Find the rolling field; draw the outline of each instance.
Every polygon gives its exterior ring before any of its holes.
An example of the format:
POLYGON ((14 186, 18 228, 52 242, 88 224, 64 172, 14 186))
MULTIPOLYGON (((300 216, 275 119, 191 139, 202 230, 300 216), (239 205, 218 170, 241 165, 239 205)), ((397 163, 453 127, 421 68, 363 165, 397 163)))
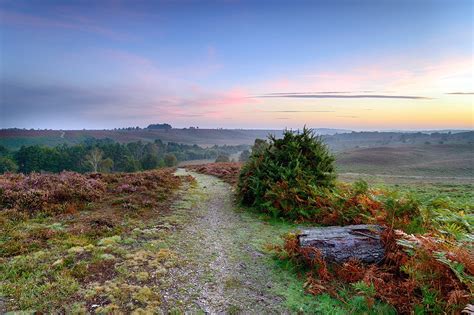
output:
POLYGON ((455 144, 451 145, 424 145, 392 147, 383 147, 356 149, 337 154, 337 165, 340 173, 357 173, 354 175, 364 174, 377 175, 375 174, 409 177, 442 177, 438 179, 443 181, 443 177, 459 178, 461 179, 474 177, 474 146, 467 144, 455 144))
POLYGON ((89 138, 95 138, 100 139, 109 138, 118 142, 123 143, 138 141, 152 142, 158 138, 165 142, 169 141, 186 144, 196 144, 205 147, 216 145, 229 145, 252 144, 256 138, 265 138, 270 134, 281 135, 282 130, 257 130, 211 129, 185 129, 153 130, 141 129, 139 130, 69 130, 65 131, 53 130, 0 130, 0 144, 11 149, 17 149, 23 145, 35 145, 35 144, 52 146, 64 143, 73 144, 77 144, 89 138))

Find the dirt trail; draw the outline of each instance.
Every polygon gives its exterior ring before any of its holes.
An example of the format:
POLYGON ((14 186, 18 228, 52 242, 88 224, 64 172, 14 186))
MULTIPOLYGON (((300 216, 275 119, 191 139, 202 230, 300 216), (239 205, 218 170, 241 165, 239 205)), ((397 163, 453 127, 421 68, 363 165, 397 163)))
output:
POLYGON ((248 222, 253 219, 245 216, 234 206, 231 186, 216 178, 211 176, 188 172, 178 168, 177 175, 191 174, 196 180, 196 185, 183 191, 180 199, 174 206, 176 215, 186 217, 185 227, 173 233, 172 249, 178 256, 181 263, 170 271, 172 276, 173 282, 164 293, 164 304, 169 312, 175 309, 188 312, 225 313, 247 312, 258 313, 287 313, 282 304, 282 298, 272 293, 271 271, 264 261, 263 254, 250 242, 257 232, 264 224, 254 217, 255 222, 248 222))

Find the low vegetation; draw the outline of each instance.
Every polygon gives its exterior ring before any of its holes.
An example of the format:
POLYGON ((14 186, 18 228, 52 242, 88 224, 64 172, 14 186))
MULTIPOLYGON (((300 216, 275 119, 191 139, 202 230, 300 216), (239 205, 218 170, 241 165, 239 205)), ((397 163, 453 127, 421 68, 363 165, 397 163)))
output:
MULTIPOLYGON (((241 248, 256 247, 258 252, 245 253, 265 257, 258 261, 272 265, 272 290, 283 299, 284 308, 296 312, 387 314, 402 313, 431 314, 460 312, 468 303, 472 303, 474 276, 473 254, 474 196, 472 185, 429 184, 423 185, 374 185, 358 179, 350 184, 337 181, 333 157, 321 139, 305 128, 300 133, 287 131, 281 139, 257 140, 251 152, 244 153, 243 162, 226 162, 185 167, 190 170, 215 176, 233 185, 237 190, 237 196, 248 211, 225 210, 239 215, 229 242, 239 241, 240 249, 233 251, 236 259, 242 259, 241 248), (378 265, 365 265, 353 260, 341 265, 327 263, 316 251, 303 250, 298 244, 297 229, 301 226, 359 224, 378 224, 386 227, 383 236, 386 252, 384 260, 378 265)), ((65 148, 41 148, 53 157, 77 150, 85 160, 78 164, 82 172, 93 170, 101 173, 60 172, 56 174, 0 174, 0 312, 4 302, 7 310, 24 310, 48 313, 68 311, 72 313, 127 313, 142 314, 175 310, 165 303, 167 290, 183 290, 173 282, 173 269, 183 263, 171 246, 184 234, 176 233, 185 219, 189 224, 199 213, 188 213, 191 206, 180 212, 181 218, 170 208, 179 187, 190 186, 200 201, 206 198, 199 190, 208 185, 196 186, 190 176, 176 177, 170 168, 132 173, 116 173, 121 162, 129 159, 133 171, 143 169, 157 161, 145 152, 155 152, 152 144, 122 144, 94 140, 89 147, 84 144, 65 148)), ((174 146, 168 143, 159 154, 159 166, 176 164, 180 152, 200 151, 193 146, 174 146)), ((34 171, 64 160, 40 160, 36 154, 28 165, 34 171)), ((13 152, 0 148, 0 156, 15 160, 13 152)), ((175 300, 177 310, 187 309, 175 300)), ((218 148, 224 153, 238 148, 218 148)), ((233 291, 235 283, 225 282, 233 291)), ((182 202, 191 203, 184 196, 182 202)), ((190 257, 197 253, 184 253, 190 257)))
POLYGON ((241 168, 242 164, 238 162, 225 162, 221 163, 212 163, 201 165, 192 165, 186 166, 186 169, 194 171, 200 173, 215 176, 232 185, 236 185, 241 168))
POLYGON ((102 174, 81 174, 70 172, 51 175, 33 173, 29 175, 9 174, 0 176, 0 295, 7 310, 20 310, 44 313, 109 313, 120 312, 141 314, 157 312, 161 299, 161 278, 171 266, 177 263, 176 258, 165 242, 168 230, 173 226, 165 219, 178 188, 185 183, 191 183, 191 177, 174 177, 172 168, 138 173, 102 174))
POLYGON ((325 225, 339 225, 369 223, 385 226, 386 257, 381 265, 363 265, 355 260, 341 265, 331 265, 322 259, 319 253, 300 248, 295 234, 286 235, 284 246, 270 247, 279 259, 288 260, 307 275, 306 290, 315 295, 327 293, 347 304, 347 297, 359 295, 369 311, 381 302, 391 305, 401 313, 421 312, 436 313, 460 311, 471 299, 474 293, 473 234, 474 216, 472 202, 455 203, 443 198, 422 199, 414 195, 386 189, 372 188, 364 181, 357 181, 351 185, 334 182, 333 158, 319 138, 315 137, 309 129, 299 133, 285 132, 283 139, 270 138, 268 143, 253 150, 250 160, 242 168, 238 184, 238 195, 243 204, 275 217, 281 217, 294 221, 325 225))

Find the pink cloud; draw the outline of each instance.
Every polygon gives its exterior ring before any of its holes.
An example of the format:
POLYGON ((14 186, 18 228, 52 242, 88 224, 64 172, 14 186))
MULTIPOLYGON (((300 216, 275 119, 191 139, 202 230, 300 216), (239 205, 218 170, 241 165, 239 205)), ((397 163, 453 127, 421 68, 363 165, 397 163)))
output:
POLYGON ((337 71, 331 70, 318 71, 294 75, 289 77, 270 80, 257 84, 259 90, 263 92, 295 92, 340 91, 362 91, 366 90, 398 93, 413 92, 417 93, 436 92, 442 93, 450 89, 446 81, 464 77, 471 77, 471 81, 464 80, 464 85, 472 84, 473 68, 472 57, 454 57, 437 60, 424 60, 414 62, 407 58, 396 58, 355 65, 352 67, 337 71))

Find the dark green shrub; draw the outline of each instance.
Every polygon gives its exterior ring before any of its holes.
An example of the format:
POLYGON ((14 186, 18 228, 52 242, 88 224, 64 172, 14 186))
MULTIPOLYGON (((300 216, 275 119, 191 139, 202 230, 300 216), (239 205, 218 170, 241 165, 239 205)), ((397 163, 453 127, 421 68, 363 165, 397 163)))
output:
POLYGON ((308 217, 313 215, 312 211, 317 211, 314 207, 314 197, 320 194, 320 192, 334 187, 335 177, 334 157, 330 152, 320 137, 315 135, 311 129, 304 128, 301 132, 285 131, 282 140, 271 136, 268 142, 259 141, 258 148, 254 148, 249 160, 243 167, 239 176, 238 191, 241 202, 245 205, 255 207, 262 211, 267 211, 276 216, 286 216, 291 218, 308 217))
POLYGON ((166 166, 171 167, 172 167, 178 164, 178 161, 176 157, 173 153, 169 153, 164 156, 164 162, 166 166))

